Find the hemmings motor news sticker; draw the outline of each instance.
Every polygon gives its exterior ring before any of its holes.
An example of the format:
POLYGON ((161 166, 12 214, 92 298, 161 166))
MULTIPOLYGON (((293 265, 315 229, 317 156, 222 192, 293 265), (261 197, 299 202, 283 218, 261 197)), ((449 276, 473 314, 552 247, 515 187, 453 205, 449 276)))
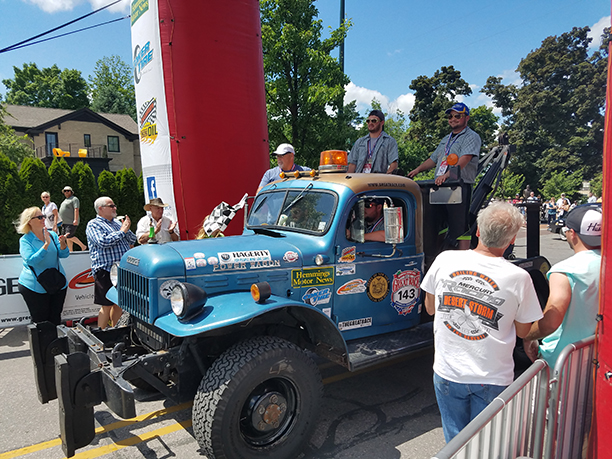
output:
POLYGON ((292 251, 286 251, 282 259, 289 263, 292 263, 297 261, 299 257, 297 253, 292 251))
POLYGON ((344 331, 372 326, 372 317, 363 318, 339 322, 338 327, 340 331, 344 331))
POLYGON ((350 246, 352 247, 347 247, 343 249, 340 257, 338 261, 340 263, 350 263, 355 261, 356 255, 356 247, 354 246, 350 246))
POLYGON ((392 290, 392 299, 391 304, 400 315, 407 315, 412 311, 419 298, 420 278, 421 272, 415 268, 414 270, 398 271, 393 275, 392 290))
POLYGON ((291 284, 292 288, 332 285, 334 282, 334 267, 327 267, 325 268, 306 268, 302 270, 298 269, 292 270, 291 277, 291 284))

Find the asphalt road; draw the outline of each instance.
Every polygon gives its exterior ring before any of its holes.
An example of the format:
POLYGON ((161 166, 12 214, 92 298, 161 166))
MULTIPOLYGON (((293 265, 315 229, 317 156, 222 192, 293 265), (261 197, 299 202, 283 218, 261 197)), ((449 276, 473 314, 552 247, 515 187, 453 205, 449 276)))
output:
MULTIPOLYGON (((430 352, 415 358, 399 360, 356 373, 349 373, 331 363, 319 362, 325 386, 323 403, 316 431, 302 454, 305 459, 377 459, 422 459, 429 458, 445 446, 432 383, 432 356, 430 352)), ((25 327, 0 330, 0 459, 14 458, 43 459, 63 458, 59 437, 57 400, 45 405, 39 404, 33 381, 33 373, 25 327)), ((77 452, 76 458, 192 458, 201 457, 191 426, 191 403, 177 405, 137 390, 137 418, 128 421, 119 419, 101 405, 95 409, 97 433, 93 443, 77 452)), ((573 254, 567 244, 541 226, 541 252, 553 264, 573 254)), ((523 229, 516 240, 515 253, 519 258, 526 254, 523 229)))

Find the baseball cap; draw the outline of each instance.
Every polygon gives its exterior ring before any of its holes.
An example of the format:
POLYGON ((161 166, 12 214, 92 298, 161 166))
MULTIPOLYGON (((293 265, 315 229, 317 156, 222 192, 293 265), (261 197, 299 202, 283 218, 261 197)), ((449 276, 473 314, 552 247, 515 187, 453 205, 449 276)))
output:
POLYGON ((281 156, 290 153, 296 154, 294 148, 291 144, 285 143, 281 143, 273 153, 274 154, 278 156, 281 156))
POLYGON ((374 116, 378 117, 381 122, 383 122, 385 121, 385 117, 382 111, 380 110, 375 109, 370 112, 368 116, 374 116))
POLYGON ((451 111, 455 111, 458 113, 464 114, 469 117, 469 108, 463 103, 456 103, 450 108, 445 111, 445 115, 446 113, 448 115, 451 111))
POLYGON ((565 220, 565 226, 575 231, 583 242, 588 245, 594 247, 601 246, 602 220, 602 210, 599 205, 582 205, 575 208, 568 214, 565 220))
POLYGON ((65 186, 63 189, 63 191, 71 191, 72 193, 73 189, 69 186, 65 186))

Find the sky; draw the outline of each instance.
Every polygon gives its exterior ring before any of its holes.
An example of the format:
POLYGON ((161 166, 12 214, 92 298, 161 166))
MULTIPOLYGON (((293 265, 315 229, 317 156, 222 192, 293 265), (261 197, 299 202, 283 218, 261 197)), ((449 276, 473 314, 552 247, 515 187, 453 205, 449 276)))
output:
MULTIPOLYGON (((473 95, 459 99, 472 107, 483 105, 492 106, 492 100, 479 92, 489 76, 501 76, 505 84, 521 82, 516 69, 522 58, 539 47, 545 38, 571 31, 573 27, 590 26, 594 38, 592 50, 599 46, 599 38, 604 27, 610 26, 611 0, 470 0, 462 2, 447 0, 426 1, 412 0, 345 0, 345 16, 353 22, 345 43, 345 72, 350 78, 345 101, 356 100, 359 111, 365 115, 374 98, 381 103, 385 112, 392 113, 399 109, 408 114, 415 99, 409 87, 412 80, 422 75, 431 76, 443 66, 453 65, 471 86, 473 95)), ((0 80, 14 77, 13 65, 21 68, 24 63, 36 63, 40 69, 55 64, 62 69, 78 69, 88 81, 98 60, 109 55, 119 55, 127 64, 132 65, 129 19, 121 19, 129 14, 129 0, 123 0, 111 7, 57 32, 63 33, 113 20, 117 22, 39 44, 0 54, 0 80)), ((0 32, 0 49, 9 46, 87 14, 115 0, 0 0, 0 17, 4 18, 0 32)), ((325 35, 329 29, 338 27, 340 18, 340 0, 316 0, 325 35)), ((5 94, 6 88, 0 83, 0 94, 5 94)))

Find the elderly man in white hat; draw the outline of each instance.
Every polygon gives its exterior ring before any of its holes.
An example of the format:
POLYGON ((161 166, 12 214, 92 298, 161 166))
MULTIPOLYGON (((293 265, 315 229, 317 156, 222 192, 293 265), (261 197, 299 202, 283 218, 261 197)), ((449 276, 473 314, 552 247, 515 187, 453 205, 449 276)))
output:
POLYGON ((294 162, 295 151, 292 145, 287 143, 281 143, 273 153, 277 157, 278 165, 277 167, 270 169, 265 173, 260 183, 257 191, 259 192, 263 187, 275 181, 280 180, 280 173, 285 172, 287 173, 297 171, 310 171, 310 168, 303 166, 296 165, 294 162))
POLYGON ((150 242, 150 230, 154 227, 155 239, 158 243, 164 243, 179 240, 179 236, 176 230, 176 222, 174 222, 168 217, 163 215, 164 209, 169 206, 163 202, 161 198, 153 198, 144 206, 144 210, 151 213, 146 215, 138 221, 136 234, 139 244, 145 244, 150 242))

